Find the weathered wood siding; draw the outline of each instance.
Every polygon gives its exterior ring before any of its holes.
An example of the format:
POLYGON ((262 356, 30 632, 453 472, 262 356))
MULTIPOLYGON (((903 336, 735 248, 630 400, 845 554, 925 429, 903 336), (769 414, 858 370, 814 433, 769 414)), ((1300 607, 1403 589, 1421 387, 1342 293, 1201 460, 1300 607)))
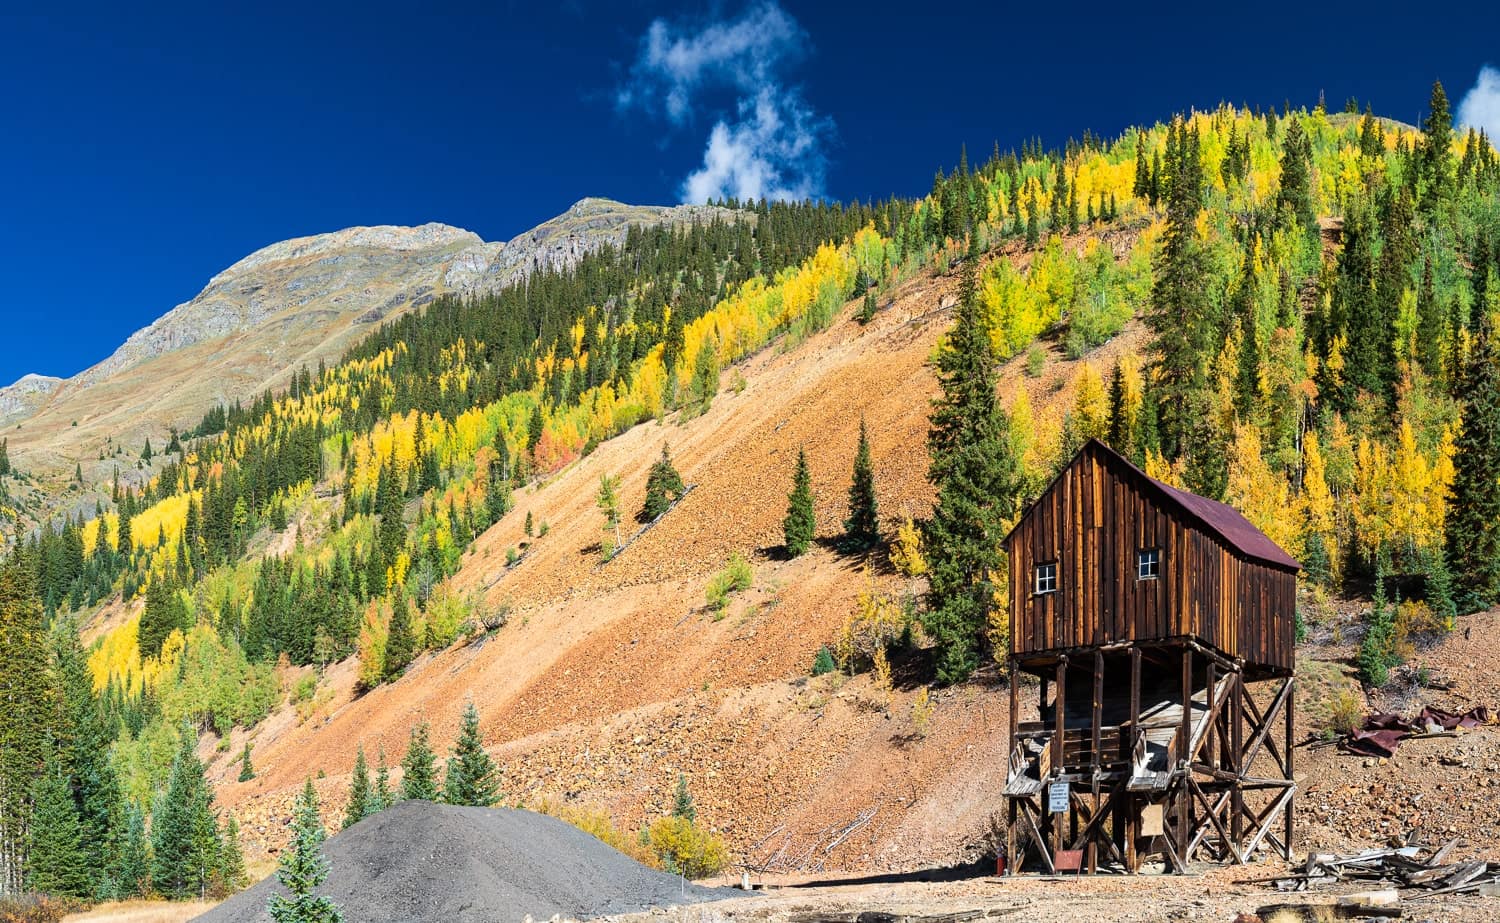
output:
POLYGON ((1196 637, 1229 655, 1280 672, 1291 671, 1296 573, 1244 557, 1173 504, 1162 501, 1159 491, 1146 477, 1107 452, 1087 446, 1023 518, 1010 538, 1011 652, 1018 655, 1121 641, 1196 637), (1034 566, 1051 561, 1058 562, 1058 590, 1052 593, 1034 594, 1034 566), (1137 552, 1153 548, 1161 549, 1159 578, 1137 580, 1137 552))

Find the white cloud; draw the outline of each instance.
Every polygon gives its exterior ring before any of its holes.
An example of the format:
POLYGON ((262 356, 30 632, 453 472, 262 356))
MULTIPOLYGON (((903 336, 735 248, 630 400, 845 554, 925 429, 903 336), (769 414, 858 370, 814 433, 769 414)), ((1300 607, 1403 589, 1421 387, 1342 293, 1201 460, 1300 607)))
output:
POLYGON ((687 177, 681 187, 683 202, 698 203, 717 197, 796 199, 821 195, 826 162, 823 146, 833 132, 832 121, 814 111, 797 88, 784 85, 784 72, 807 52, 808 38, 796 21, 774 2, 760 2, 735 18, 695 26, 658 19, 652 22, 642 39, 628 78, 616 91, 616 108, 623 113, 635 108, 664 118, 677 129, 689 126, 710 95, 726 92, 735 99, 733 114, 717 119, 706 142, 702 166, 687 177))
POLYGON ((1457 120, 1462 125, 1486 131, 1492 142, 1500 138, 1500 69, 1487 65, 1482 67, 1475 85, 1464 96, 1457 110, 1457 120))

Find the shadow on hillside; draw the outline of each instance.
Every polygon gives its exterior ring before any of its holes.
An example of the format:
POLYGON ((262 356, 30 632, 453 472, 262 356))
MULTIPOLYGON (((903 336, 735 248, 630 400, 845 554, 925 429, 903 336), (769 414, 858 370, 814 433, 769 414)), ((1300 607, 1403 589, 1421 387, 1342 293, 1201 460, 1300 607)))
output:
POLYGON ((901 873, 884 873, 854 878, 838 878, 809 881, 784 887, 789 890, 837 886, 918 883, 932 883, 955 882, 993 876, 995 871, 994 859, 990 858, 954 866, 919 870, 901 873))

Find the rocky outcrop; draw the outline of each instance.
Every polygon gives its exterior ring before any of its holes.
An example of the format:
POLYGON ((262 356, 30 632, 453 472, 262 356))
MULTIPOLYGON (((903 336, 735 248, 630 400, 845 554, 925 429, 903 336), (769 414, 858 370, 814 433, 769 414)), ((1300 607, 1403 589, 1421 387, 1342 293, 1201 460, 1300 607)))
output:
POLYGON ((202 342, 247 331, 281 314, 317 310, 330 311, 330 321, 341 315, 371 315, 370 320, 407 306, 433 291, 455 255, 484 244, 474 233, 436 223, 415 227, 362 227, 281 242, 262 248, 215 276, 197 296, 132 335, 112 356, 75 377, 74 382, 85 387, 145 361, 202 342))
POLYGON ((449 289, 467 294, 496 291, 535 272, 559 270, 574 265, 584 256, 606 245, 622 245, 631 227, 729 220, 744 217, 746 213, 708 206, 632 206, 602 198, 586 198, 576 203, 563 214, 503 244, 483 244, 459 254, 443 280, 449 289))
POLYGON ((29 373, 13 384, 0 389, 0 425, 8 424, 31 415, 65 383, 63 379, 29 373))

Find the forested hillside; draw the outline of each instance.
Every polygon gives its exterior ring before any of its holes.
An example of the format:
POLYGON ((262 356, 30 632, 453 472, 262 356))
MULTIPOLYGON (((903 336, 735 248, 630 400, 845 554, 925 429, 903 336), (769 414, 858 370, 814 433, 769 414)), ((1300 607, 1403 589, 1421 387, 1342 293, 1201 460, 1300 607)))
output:
MULTIPOLYGON (((380 328, 333 365, 298 371, 289 390, 218 407, 139 455, 169 460, 141 490, 115 483, 94 515, 54 522, 21 542, 0 571, 0 695, 16 705, 0 716, 0 892, 31 888, 92 899, 150 892, 176 898, 238 888, 245 874, 234 825, 205 781, 197 741, 259 724, 283 703, 315 703, 324 671, 350 661, 362 692, 396 681, 422 653, 506 631, 507 612, 455 576, 478 538, 514 509, 517 493, 547 484, 611 439, 650 421, 686 422, 707 412, 724 389, 743 390, 745 362, 769 349, 789 352, 829 325, 848 301, 867 323, 912 279, 957 276, 951 329, 929 358, 941 394, 909 398, 932 423, 927 448, 931 509, 876 510, 868 443, 862 443, 840 548, 894 565, 921 589, 903 602, 871 595, 815 669, 884 670, 901 651, 922 650, 923 679, 951 686, 994 667, 993 643, 1005 627, 1000 536, 1084 439, 1101 437, 1157 477, 1233 504, 1306 565, 1303 618, 1314 621, 1331 596, 1374 595, 1359 664, 1365 681, 1380 686, 1416 644, 1500 598, 1500 354, 1492 333, 1500 305, 1500 159, 1485 136, 1454 133, 1440 86, 1420 130, 1356 111, 1217 109, 1047 151, 1040 143, 939 173, 925 198, 849 205, 722 202, 739 220, 632 230, 624 243, 483 298, 443 298, 380 328), (1036 414, 1025 392, 1000 394, 996 366, 1016 357, 1036 376, 1048 360, 1042 343, 1080 362, 1066 414, 1036 414), (1149 347, 1097 365, 1102 348, 1133 323, 1145 323, 1149 347)), ((807 458, 787 469, 786 553, 794 558, 817 538, 807 458)), ((605 474, 587 504, 601 536, 594 561, 609 561, 623 540, 618 486, 605 474)), ((642 522, 668 515, 687 487, 663 453, 642 522)), ((710 607, 748 586, 729 563, 710 607)), ((526 541, 539 542, 553 524, 526 511, 526 541)), ((0 504, 13 482, 0 441, 0 504)), ((516 544, 495 579, 530 551, 516 544)))

